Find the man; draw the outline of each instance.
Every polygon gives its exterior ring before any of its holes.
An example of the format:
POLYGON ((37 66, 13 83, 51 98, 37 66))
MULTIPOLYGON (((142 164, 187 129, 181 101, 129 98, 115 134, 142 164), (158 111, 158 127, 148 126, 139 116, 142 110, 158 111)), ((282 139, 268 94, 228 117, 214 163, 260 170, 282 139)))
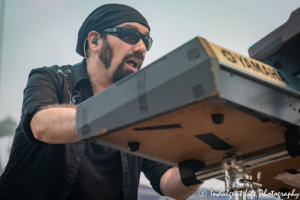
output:
POLYGON ((151 48, 152 40, 149 35, 150 28, 145 18, 136 10, 128 6, 116 4, 108 4, 98 8, 87 17, 79 31, 76 51, 85 58, 81 63, 75 65, 46 67, 32 70, 29 76, 28 83, 24 91, 24 96, 21 120, 16 132, 8 164, 0 180, 0 199, 69 199, 127 199, 137 199, 137 193, 140 171, 143 171, 155 190, 160 194, 169 196, 178 199, 184 199, 195 192, 199 186, 186 187, 182 184, 178 170, 152 161, 88 142, 80 141, 77 135, 75 126, 76 112, 76 105, 101 92, 117 81, 138 70, 141 66, 147 51, 151 48))

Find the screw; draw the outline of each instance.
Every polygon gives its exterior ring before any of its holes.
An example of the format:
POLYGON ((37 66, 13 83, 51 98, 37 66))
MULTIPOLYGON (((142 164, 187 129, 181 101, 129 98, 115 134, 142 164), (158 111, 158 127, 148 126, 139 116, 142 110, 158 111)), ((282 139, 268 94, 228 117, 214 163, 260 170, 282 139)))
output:
POLYGON ((229 159, 227 159, 226 162, 227 165, 231 165, 231 160, 229 159))

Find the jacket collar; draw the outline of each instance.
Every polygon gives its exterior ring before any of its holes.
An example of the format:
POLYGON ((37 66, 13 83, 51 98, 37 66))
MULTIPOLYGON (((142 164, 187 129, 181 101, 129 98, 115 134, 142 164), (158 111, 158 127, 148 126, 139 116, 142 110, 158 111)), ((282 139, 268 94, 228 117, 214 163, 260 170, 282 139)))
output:
POLYGON ((89 77, 87 71, 86 65, 86 61, 84 58, 83 61, 72 66, 72 72, 73 70, 72 77, 72 83, 74 89, 78 83, 82 80, 89 80, 89 77))

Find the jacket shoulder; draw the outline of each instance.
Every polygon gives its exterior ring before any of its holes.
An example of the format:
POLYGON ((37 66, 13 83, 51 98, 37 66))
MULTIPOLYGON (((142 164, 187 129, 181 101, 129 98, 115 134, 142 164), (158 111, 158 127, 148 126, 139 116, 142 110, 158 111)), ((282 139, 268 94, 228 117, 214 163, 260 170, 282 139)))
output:
POLYGON ((29 78, 35 74, 39 74, 40 76, 44 76, 48 78, 48 79, 52 79, 54 83, 58 84, 62 84, 62 81, 71 76, 72 72, 71 69, 72 65, 64 65, 62 66, 54 65, 50 67, 48 67, 44 66, 44 67, 33 69, 31 71, 29 75, 29 78))

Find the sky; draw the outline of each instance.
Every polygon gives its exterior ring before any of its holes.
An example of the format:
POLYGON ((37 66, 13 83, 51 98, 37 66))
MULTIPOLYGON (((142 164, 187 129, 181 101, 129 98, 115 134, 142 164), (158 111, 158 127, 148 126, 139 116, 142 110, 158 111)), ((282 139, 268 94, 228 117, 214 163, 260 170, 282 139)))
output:
POLYGON ((23 94, 27 81, 28 75, 32 69, 46 66, 72 64, 79 63, 83 59, 75 51, 78 31, 85 18, 98 6, 108 3, 119 3, 131 6, 141 12, 148 21, 151 28, 151 36, 154 42, 151 51, 147 52, 144 67, 197 36, 203 37, 209 41, 246 56, 248 56, 248 48, 287 21, 291 12, 300 7, 300 0, 253 0, 249 1, 241 0, 148 0, 141 1, 137 0, 109 1, 97 0, 5 0, 5 8, 3 30, 3 44, 0 74, 0 121, 9 116, 18 123, 20 118, 23 94))
MULTIPOLYGON (((18 121, 20 117, 23 92, 27 82, 28 75, 31 69, 46 66, 72 64, 79 63, 83 59, 75 51, 78 31, 85 18, 97 7, 111 1, 91 0, 86 1, 78 0, 6 0, 5 4, 3 44, 3 51, 1 63, 0 86, 0 120, 8 116, 18 121)), ((151 28, 151 36, 154 40, 152 48, 147 54, 144 66, 152 62, 197 36, 203 37, 209 41, 244 55, 248 57, 248 48, 266 35, 286 22, 291 12, 300 6, 300 0, 253 0, 249 1, 231 0, 189 0, 185 1, 167 0, 137 1, 132 0, 128 1, 113 1, 117 3, 121 3, 129 5, 140 11, 148 21, 151 28)))

